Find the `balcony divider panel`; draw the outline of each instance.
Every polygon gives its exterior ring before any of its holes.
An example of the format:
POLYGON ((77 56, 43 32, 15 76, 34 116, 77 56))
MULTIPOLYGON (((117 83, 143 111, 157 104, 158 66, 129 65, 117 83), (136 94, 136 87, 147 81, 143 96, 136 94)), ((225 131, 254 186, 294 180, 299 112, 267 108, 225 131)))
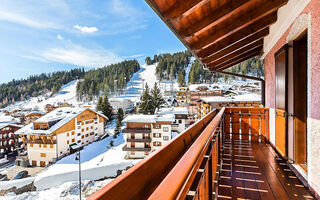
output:
POLYGON ((239 109, 237 108, 233 108, 232 111, 233 111, 231 116, 232 120, 232 139, 234 139, 238 140, 240 135, 239 136, 240 131, 239 114, 239 109))
POLYGON ((251 111, 250 109, 251 119, 251 140, 254 141, 259 141, 259 118, 260 114, 259 116, 260 111, 257 109, 252 109, 251 111))

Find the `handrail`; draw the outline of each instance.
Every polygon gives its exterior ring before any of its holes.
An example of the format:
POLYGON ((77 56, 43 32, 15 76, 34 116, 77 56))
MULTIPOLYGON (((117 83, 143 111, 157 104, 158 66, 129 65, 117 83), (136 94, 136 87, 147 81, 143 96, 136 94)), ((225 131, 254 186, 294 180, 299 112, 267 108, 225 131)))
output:
POLYGON ((115 199, 120 200, 137 199, 141 200, 148 199, 153 192, 170 172, 171 170, 186 152, 191 151, 190 148, 194 151, 193 143, 199 139, 197 139, 210 122, 212 125, 212 120, 218 111, 213 110, 199 121, 191 126, 165 146, 160 149, 154 154, 146 158, 135 165, 100 190, 93 194, 87 199, 115 199))
POLYGON ((218 114, 214 118, 188 150, 182 157, 175 166, 165 178, 153 193, 149 199, 184 199, 188 190, 192 183, 192 178, 190 178, 191 172, 194 167, 196 163, 197 159, 206 153, 206 147, 208 146, 212 139, 217 128, 223 117, 224 111, 223 107, 218 114))

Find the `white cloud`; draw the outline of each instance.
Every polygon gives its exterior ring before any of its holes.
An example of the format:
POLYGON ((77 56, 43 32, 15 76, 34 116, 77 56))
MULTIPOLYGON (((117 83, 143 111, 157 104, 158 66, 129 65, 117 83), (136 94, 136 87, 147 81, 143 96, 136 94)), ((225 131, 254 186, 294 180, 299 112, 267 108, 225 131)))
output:
POLYGON ((98 28, 94 27, 90 27, 86 26, 75 25, 74 28, 79 30, 83 33, 93 33, 98 31, 98 28))
POLYGON ((120 57, 108 50, 102 49, 93 49, 85 48, 79 45, 69 44, 68 46, 62 47, 51 48, 44 50, 41 54, 40 52, 40 57, 48 61, 63 63, 75 65, 79 66, 92 67, 102 67, 106 65, 118 62, 122 60, 120 57))
POLYGON ((59 40, 63 40, 64 39, 59 33, 57 36, 58 41, 59 40))
POLYGON ((59 26, 48 22, 41 21, 39 20, 33 19, 24 15, 18 14, 20 13, 8 12, 0 8, 0 20, 7 21, 20 24, 34 28, 42 29, 43 28, 50 28, 55 29, 59 26))

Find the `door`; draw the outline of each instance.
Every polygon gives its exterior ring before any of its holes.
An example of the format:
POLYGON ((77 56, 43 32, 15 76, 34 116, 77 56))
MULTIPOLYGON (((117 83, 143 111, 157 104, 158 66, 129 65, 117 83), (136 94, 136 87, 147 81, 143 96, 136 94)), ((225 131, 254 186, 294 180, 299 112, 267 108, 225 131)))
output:
POLYGON ((275 79, 276 77, 275 84, 275 91, 276 109, 275 111, 276 115, 275 119, 276 123, 275 125, 276 129, 275 138, 275 145, 278 151, 283 157, 287 158, 287 102, 288 80, 288 45, 284 45, 275 55, 275 79))
POLYGON ((40 167, 45 167, 45 162, 44 161, 40 161, 40 167))
POLYGON ((33 160, 32 161, 32 166, 36 166, 37 165, 37 161, 33 160))
POLYGON ((302 168, 307 169, 306 165, 307 161, 307 31, 298 38, 293 42, 293 93, 294 93, 293 100, 293 107, 294 111, 293 116, 294 121, 293 125, 294 135, 294 159, 296 164, 300 164, 302 168))

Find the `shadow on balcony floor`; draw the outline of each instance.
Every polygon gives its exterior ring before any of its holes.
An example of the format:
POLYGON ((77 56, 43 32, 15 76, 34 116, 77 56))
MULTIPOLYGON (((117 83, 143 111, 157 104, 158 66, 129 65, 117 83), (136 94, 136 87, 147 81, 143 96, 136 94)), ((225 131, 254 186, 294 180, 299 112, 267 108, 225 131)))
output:
POLYGON ((313 199, 313 198, 307 187, 306 189, 303 185, 289 168, 285 162, 274 150, 269 144, 264 143, 236 140, 226 140, 221 174, 220 173, 218 192, 218 199, 265 199, 269 200, 274 199, 313 199))

